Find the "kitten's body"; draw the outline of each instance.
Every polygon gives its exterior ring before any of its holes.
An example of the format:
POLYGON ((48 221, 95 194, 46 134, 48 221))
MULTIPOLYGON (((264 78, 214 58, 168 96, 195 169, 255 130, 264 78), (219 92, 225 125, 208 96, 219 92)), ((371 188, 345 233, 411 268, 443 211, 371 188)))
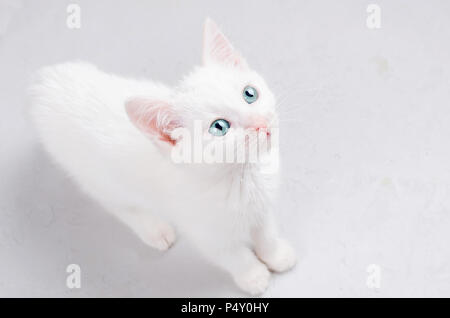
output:
MULTIPOLYGON (((228 81, 235 81, 235 71, 213 65, 194 73, 187 82, 174 90, 154 82, 126 79, 101 72, 93 66, 83 63, 68 63, 42 69, 32 89, 34 104, 32 114, 42 141, 49 153, 77 182, 84 191, 96 199, 109 211, 129 226, 148 244, 162 250, 167 249, 175 241, 175 233, 169 222, 173 222, 178 230, 191 239, 206 257, 231 273, 240 287, 253 294, 263 292, 268 285, 269 274, 267 267, 281 272, 293 266, 295 259, 293 251, 284 240, 279 239, 270 211, 277 184, 277 173, 266 171, 263 164, 176 164, 170 158, 171 143, 163 141, 171 134, 166 132, 175 124, 192 128, 188 122, 199 117, 210 119, 203 108, 209 108, 214 98, 197 92, 196 86, 210 85, 216 79, 219 86, 228 81), (143 127, 139 119, 143 109, 153 114, 151 127, 143 127), (185 101, 196 106, 192 109, 186 109, 185 101), (222 75, 211 77, 218 69, 222 75), (252 249, 267 266, 256 257, 252 249), (166 101, 170 108, 170 113, 166 108, 166 101)), ((210 28, 216 28, 211 22, 207 22, 210 28)))

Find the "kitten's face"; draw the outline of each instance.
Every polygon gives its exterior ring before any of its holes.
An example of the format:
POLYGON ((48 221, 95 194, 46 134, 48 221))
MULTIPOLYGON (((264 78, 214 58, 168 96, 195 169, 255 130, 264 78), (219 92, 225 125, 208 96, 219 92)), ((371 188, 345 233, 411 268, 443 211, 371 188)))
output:
POLYGON ((244 130, 253 129, 257 131, 261 129, 270 129, 278 126, 278 117, 276 111, 276 102, 273 94, 262 77, 250 68, 241 55, 235 50, 231 44, 212 21, 207 20, 204 30, 203 49, 203 66, 197 68, 181 82, 174 101, 176 108, 181 110, 185 128, 192 130, 193 121, 202 121, 203 132, 212 134, 216 138, 230 138, 227 132, 239 129, 244 130))
POLYGON ((204 28, 203 41, 203 65, 197 68, 183 80, 175 91, 171 101, 162 101, 137 98, 129 101, 126 106, 128 114, 135 125, 147 135, 166 142, 173 146, 178 145, 181 139, 175 136, 176 127, 189 131, 190 137, 199 138, 197 129, 200 122, 200 132, 203 136, 207 136, 212 142, 218 144, 224 141, 235 139, 237 146, 248 146, 254 144, 255 139, 247 138, 249 131, 267 137, 273 128, 277 128, 278 124, 275 98, 262 77, 249 68, 248 64, 213 22, 207 18, 204 28), (240 137, 244 136, 244 142, 240 137))
MULTIPOLYGON (((219 64, 210 64, 197 69, 183 81, 176 98, 177 108, 185 110, 183 116, 187 119, 184 124, 188 126, 192 125, 193 120, 201 120, 207 131, 216 120, 225 120, 231 128, 252 129, 278 127, 275 98, 262 77, 255 72, 247 68, 243 69, 219 64)), ((222 137, 219 131, 215 131, 216 137, 222 137)))

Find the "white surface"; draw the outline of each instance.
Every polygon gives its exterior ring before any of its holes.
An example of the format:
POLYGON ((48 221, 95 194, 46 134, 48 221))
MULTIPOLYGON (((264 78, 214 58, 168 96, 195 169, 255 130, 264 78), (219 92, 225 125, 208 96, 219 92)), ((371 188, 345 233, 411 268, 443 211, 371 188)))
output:
POLYGON ((283 101, 282 134, 284 174, 283 193, 278 212, 284 233, 298 249, 301 261, 292 272, 274 276, 266 296, 363 296, 450 296, 450 69, 450 1, 377 1, 382 10, 382 27, 378 31, 366 28, 366 1, 78 1, 82 10, 82 29, 70 31, 65 25, 67 1, 0 1, 0 296, 242 296, 227 275, 206 263, 182 237, 169 252, 162 254, 148 248, 91 200, 80 193, 62 171, 52 165, 39 146, 26 117, 27 102, 25 94, 29 76, 40 66, 75 59, 88 60, 105 70, 128 76, 149 77, 173 84, 195 64, 200 62, 201 27, 206 15, 214 18, 255 69, 262 73, 283 101), (66 265, 78 263, 82 270, 82 289, 70 290, 65 285, 66 265), (381 268, 381 288, 377 291, 368 288, 366 267, 377 263, 381 268))

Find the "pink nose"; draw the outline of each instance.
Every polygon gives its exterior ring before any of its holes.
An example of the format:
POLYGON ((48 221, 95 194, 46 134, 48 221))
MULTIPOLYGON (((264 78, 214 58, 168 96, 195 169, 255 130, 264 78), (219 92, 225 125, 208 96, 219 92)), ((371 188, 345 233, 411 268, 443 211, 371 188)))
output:
POLYGON ((252 128, 257 130, 262 129, 267 129, 268 124, 266 119, 264 117, 257 115, 252 115, 249 119, 247 128, 252 128))

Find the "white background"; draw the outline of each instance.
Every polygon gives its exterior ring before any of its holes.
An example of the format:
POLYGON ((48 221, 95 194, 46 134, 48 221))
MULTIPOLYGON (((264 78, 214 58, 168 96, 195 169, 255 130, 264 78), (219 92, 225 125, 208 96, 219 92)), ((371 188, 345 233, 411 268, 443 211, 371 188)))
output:
POLYGON ((368 1, 115 1, 100 0, 77 1, 81 6, 82 29, 72 31, 66 27, 68 1, 18 1, 0 0, 0 296, 243 296, 227 275, 207 263, 182 236, 168 253, 160 253, 145 246, 131 232, 78 190, 59 168, 54 166, 38 144, 26 115, 28 106, 26 91, 29 76, 41 66, 78 59, 94 63, 104 70, 123 75, 156 79, 172 85, 200 61, 202 24, 206 16, 212 17, 242 52, 252 67, 263 74, 282 102, 283 192, 277 213, 284 233, 297 248, 300 262, 292 272, 274 276, 266 296, 360 296, 364 297, 395 296, 450 296, 450 24, 450 1, 375 1, 381 6, 381 29, 371 30, 366 27, 368 1), (82 289, 70 290, 66 287, 66 265, 78 263, 82 270, 82 289), (376 263, 381 267, 381 289, 375 290, 367 288, 367 266, 376 263))

